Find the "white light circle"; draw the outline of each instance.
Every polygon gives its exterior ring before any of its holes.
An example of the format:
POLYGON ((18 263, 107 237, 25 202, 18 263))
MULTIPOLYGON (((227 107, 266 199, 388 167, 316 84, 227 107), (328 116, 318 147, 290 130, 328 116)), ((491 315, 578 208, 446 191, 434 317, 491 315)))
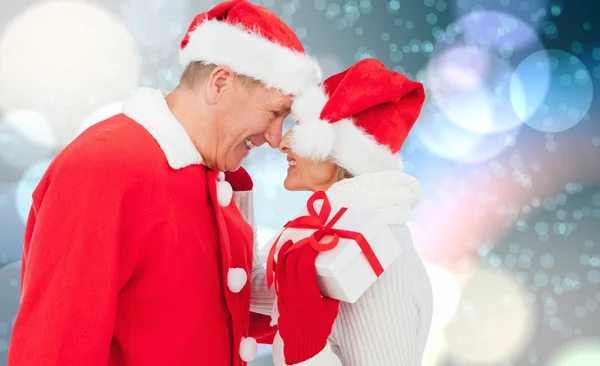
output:
POLYGON ((17 184, 15 194, 15 201, 17 212, 23 223, 26 223, 32 203, 32 195, 48 167, 51 161, 50 160, 46 160, 37 163, 29 167, 25 172, 17 184))
POLYGON ((477 134, 466 130, 459 127, 453 123, 435 106, 430 103, 425 103, 418 121, 413 130, 422 145, 434 154, 445 159, 462 163, 467 163, 471 164, 483 162, 493 158, 500 154, 506 149, 513 146, 516 142, 516 137, 520 130, 520 126, 513 130, 503 132, 488 134, 477 134))
POLYGON ((510 84, 513 73, 511 66, 505 61, 493 55, 474 46, 464 45, 448 49, 437 55, 430 60, 427 67, 427 84, 431 96, 437 105, 453 123, 468 131, 480 134, 494 133, 512 130, 519 126, 522 122, 513 109, 510 98, 510 84))
POLYGON ((432 34, 436 40, 432 53, 434 56, 450 48, 454 48, 461 45, 468 45, 489 53, 509 63, 514 67, 516 62, 520 61, 533 52, 545 49, 538 33, 530 25, 531 23, 501 11, 485 11, 479 10, 464 15, 448 25, 445 29, 433 29, 432 34))
POLYGON ((54 135, 46 119, 38 113, 28 110, 17 110, 4 116, 0 121, 0 160, 11 166, 18 168, 24 168, 42 159, 48 158, 53 152, 51 147, 55 140, 54 135))
POLYGON ((531 22, 526 22, 512 15, 502 11, 488 10, 481 10, 468 13, 457 20, 456 24, 460 27, 462 36, 468 43, 487 47, 491 50, 493 50, 508 58, 513 54, 521 50, 533 48, 540 49, 540 41, 535 30, 530 27, 531 22))
POLYGON ((133 39, 124 25, 107 11, 95 5, 84 2, 60 0, 40 3, 28 8, 6 26, 0 41, 0 107, 7 112, 23 109, 35 110, 46 117, 52 125, 59 144, 68 142, 77 133, 84 118, 93 110, 116 100, 124 99, 137 85, 140 71, 138 55, 133 39))
POLYGON ((446 338, 448 342, 448 351, 454 356, 470 364, 493 364, 503 361, 511 360, 518 357, 531 340, 536 326, 536 314, 528 302, 525 289, 510 276, 498 270, 482 269, 474 273, 472 277, 463 289, 463 295, 455 318, 446 326, 446 338))
POLYGON ((35 144, 47 147, 51 147, 56 145, 56 138, 50 124, 46 118, 37 112, 30 110, 17 110, 7 114, 3 121, 28 140, 35 144))
POLYGON ((435 329, 431 329, 428 337, 423 355, 422 362, 422 366, 437 366, 440 359, 445 355, 447 347, 447 342, 444 334, 440 331, 436 331, 435 329))
POLYGON ((573 341, 561 346, 552 353, 545 364, 547 366, 595 366, 600 365, 600 338, 587 338, 573 341))
POLYGON ((536 113, 542 104, 549 90, 550 76, 550 67, 547 52, 541 51, 532 54, 526 58, 516 67, 510 83, 510 97, 512 105, 519 118, 526 121, 536 113))
POLYGON ((115 115, 122 113, 123 102, 115 102, 117 103, 112 103, 99 109, 95 111, 89 116, 85 120, 80 130, 80 133, 99 122, 101 122, 115 115))
POLYGON ((439 265, 432 263, 426 263, 425 265, 432 287, 434 302, 432 325, 432 331, 439 330, 445 326, 453 317, 455 313, 459 303, 461 293, 459 284, 452 274, 439 265))
POLYGON ((554 133, 564 131, 575 126, 583 119, 590 109, 594 93, 591 75, 579 58, 567 52, 560 50, 544 50, 532 54, 528 57, 517 67, 511 88, 511 100, 517 111, 522 117, 527 117, 525 123, 529 126, 542 132, 554 133))

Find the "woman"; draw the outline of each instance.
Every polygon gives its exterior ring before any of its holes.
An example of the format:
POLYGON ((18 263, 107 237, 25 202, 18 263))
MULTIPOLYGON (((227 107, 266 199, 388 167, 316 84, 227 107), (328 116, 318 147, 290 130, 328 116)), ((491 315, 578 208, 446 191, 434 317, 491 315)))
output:
POLYGON ((321 297, 318 287, 315 270, 316 251, 309 246, 288 253, 289 244, 283 245, 279 251, 275 274, 278 299, 273 316, 279 331, 273 343, 274 365, 380 366, 420 365, 432 318, 432 297, 431 286, 424 267, 412 244, 410 233, 405 224, 420 197, 419 185, 415 179, 403 173, 397 153, 418 116, 425 98, 422 85, 386 68, 377 60, 366 58, 349 69, 326 80, 322 88, 298 97, 294 103, 293 112, 298 118, 298 124, 281 139, 280 151, 288 155, 289 168, 284 185, 287 190, 325 191, 333 205, 383 212, 402 249, 402 254, 377 280, 356 303, 351 304, 321 297))

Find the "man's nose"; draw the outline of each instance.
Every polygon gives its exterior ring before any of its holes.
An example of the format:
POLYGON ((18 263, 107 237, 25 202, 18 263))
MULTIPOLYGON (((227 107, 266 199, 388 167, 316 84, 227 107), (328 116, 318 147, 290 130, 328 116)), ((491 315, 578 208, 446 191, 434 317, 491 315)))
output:
POLYGON ((267 142, 271 148, 278 148, 279 145, 281 140, 282 132, 282 125, 283 121, 281 121, 270 128, 265 132, 264 137, 267 142))

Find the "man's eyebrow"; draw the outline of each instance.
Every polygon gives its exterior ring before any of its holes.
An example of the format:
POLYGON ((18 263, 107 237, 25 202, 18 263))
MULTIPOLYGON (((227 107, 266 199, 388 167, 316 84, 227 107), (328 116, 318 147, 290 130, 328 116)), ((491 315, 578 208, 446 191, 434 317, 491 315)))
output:
POLYGON ((276 104, 272 110, 277 112, 284 113, 290 113, 291 111, 291 106, 288 104, 278 104, 277 106, 276 104))

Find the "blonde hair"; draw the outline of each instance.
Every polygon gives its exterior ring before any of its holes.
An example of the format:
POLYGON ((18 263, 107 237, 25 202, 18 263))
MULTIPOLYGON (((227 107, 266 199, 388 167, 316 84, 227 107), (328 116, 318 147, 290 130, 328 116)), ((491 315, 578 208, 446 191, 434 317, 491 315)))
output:
MULTIPOLYGON (((200 61, 188 63, 180 79, 180 84, 186 88, 191 89, 198 83, 203 81, 210 76, 217 66, 218 65, 205 63, 200 61)), ((236 77, 239 81, 244 89, 251 92, 255 86, 259 83, 259 81, 247 76, 236 74, 236 77)))
POLYGON ((340 166, 338 166, 338 168, 335 179, 335 182, 338 182, 345 179, 349 179, 354 177, 349 171, 344 168, 340 166))

